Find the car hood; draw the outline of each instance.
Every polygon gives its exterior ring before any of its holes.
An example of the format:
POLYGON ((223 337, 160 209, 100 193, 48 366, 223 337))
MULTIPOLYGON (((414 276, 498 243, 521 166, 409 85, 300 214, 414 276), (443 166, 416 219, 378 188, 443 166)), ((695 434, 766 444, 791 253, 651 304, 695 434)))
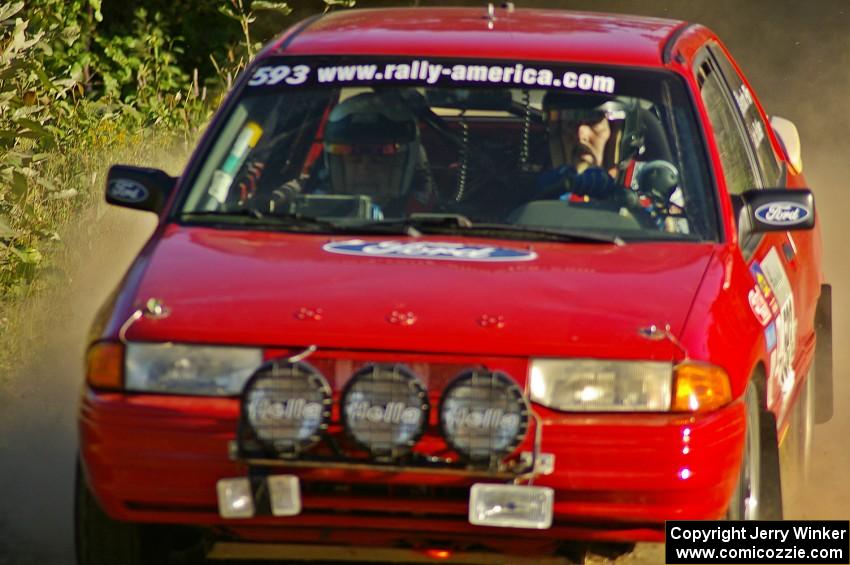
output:
POLYGON ((640 335, 639 328, 669 324, 674 335, 680 332, 715 247, 711 244, 657 242, 628 244, 537 242, 437 236, 410 238, 405 236, 353 237, 322 235, 228 230, 170 225, 144 257, 144 275, 135 290, 133 308, 139 308, 153 297, 163 302, 163 315, 142 317, 129 328, 127 339, 279 346, 508 355, 613 355, 636 358, 670 358, 673 350, 667 340, 651 341, 640 335))

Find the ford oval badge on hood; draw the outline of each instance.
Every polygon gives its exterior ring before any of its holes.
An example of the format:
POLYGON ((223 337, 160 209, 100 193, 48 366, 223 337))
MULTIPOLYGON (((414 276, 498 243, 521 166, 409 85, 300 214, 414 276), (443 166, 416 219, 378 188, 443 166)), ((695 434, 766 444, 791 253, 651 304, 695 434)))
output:
POLYGON ((480 245, 472 245, 461 243, 437 242, 414 242, 408 243, 396 241, 378 241, 349 240, 338 242, 328 243, 322 247, 327 252, 351 255, 393 258, 494 262, 515 261, 527 261, 537 259, 537 254, 531 251, 480 245))
POLYGON ((791 226, 805 222, 810 214, 809 209, 792 202, 771 202, 758 207, 754 212, 759 221, 770 225, 779 226, 791 226))

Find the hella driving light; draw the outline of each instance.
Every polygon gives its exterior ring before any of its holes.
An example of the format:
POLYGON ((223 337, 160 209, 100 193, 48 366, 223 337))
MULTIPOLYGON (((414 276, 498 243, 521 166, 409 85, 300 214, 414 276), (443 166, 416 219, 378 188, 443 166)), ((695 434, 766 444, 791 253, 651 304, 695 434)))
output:
POLYGON ((250 480, 244 477, 239 478, 222 479, 217 482, 217 490, 219 513, 223 518, 248 518, 253 516, 255 511, 254 503, 250 480))
POLYGON ((309 364, 302 362, 294 363, 273 361, 264 365, 253 375, 245 386, 242 399, 242 417, 258 440, 268 448, 283 455, 294 456, 309 448, 320 440, 322 431, 326 429, 331 416, 331 388, 323 376, 309 364))
POLYGON ((342 420, 347 432, 357 444, 379 457, 395 457, 407 453, 420 438, 428 421, 430 406, 426 390, 417 377, 403 366, 370 365, 355 373, 346 386, 341 399, 342 420))
POLYGON ((646 412, 669 411, 671 404, 672 363, 667 362, 597 360, 589 359, 533 359, 530 365, 529 378, 531 400, 547 407, 566 411, 627 412, 631 411, 646 412))
POLYGON ((547 487, 476 483, 471 487, 468 514, 469 522, 474 525, 517 528, 544 529, 551 527, 553 514, 554 490, 547 487))
POLYGON ((240 393, 246 381, 262 362, 262 349, 235 347, 199 346, 168 343, 129 343, 126 348, 125 365, 125 385, 127 390, 176 394, 215 396, 228 396, 240 393))
POLYGON ((491 461, 509 454, 523 441, 528 428, 528 407, 521 390, 509 376, 501 372, 469 371, 460 375, 447 386, 443 394, 440 409, 440 424, 447 443, 461 455, 473 461, 491 461))

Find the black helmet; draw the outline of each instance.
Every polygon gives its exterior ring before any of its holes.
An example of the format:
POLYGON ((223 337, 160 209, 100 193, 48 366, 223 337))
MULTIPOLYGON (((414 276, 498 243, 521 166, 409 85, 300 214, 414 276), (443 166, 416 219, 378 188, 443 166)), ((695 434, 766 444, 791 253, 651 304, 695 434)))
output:
MULTIPOLYGON (((357 155, 381 156, 385 158, 386 172, 391 178, 392 185, 397 188, 396 195, 405 194, 409 189, 420 147, 417 121, 413 113, 398 100, 385 98, 375 93, 362 93, 340 102, 330 113, 324 132, 324 153, 334 191, 351 192, 348 188, 355 184, 349 176, 352 172, 346 170, 346 156, 357 155)), ((359 186, 363 179, 356 179, 359 186)))

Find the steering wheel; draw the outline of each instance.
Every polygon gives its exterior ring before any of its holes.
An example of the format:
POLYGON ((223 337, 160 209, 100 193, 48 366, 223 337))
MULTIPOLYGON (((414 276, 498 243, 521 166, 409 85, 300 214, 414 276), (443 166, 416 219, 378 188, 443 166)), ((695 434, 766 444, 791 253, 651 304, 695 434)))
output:
POLYGON ((642 228, 647 229, 658 230, 658 224, 650 211, 645 208, 640 202, 639 194, 628 187, 623 187, 624 189, 615 191, 611 199, 618 207, 618 212, 624 208, 639 224, 642 228))
MULTIPOLYGON (((638 193, 627 187, 618 185, 609 190, 605 197, 591 197, 590 201, 571 203, 575 206, 593 208, 618 213, 625 209, 643 229, 657 230, 658 226, 653 216, 641 203, 638 193)), ((565 179, 565 186, 568 192, 572 192, 572 183, 570 179, 565 179)))

